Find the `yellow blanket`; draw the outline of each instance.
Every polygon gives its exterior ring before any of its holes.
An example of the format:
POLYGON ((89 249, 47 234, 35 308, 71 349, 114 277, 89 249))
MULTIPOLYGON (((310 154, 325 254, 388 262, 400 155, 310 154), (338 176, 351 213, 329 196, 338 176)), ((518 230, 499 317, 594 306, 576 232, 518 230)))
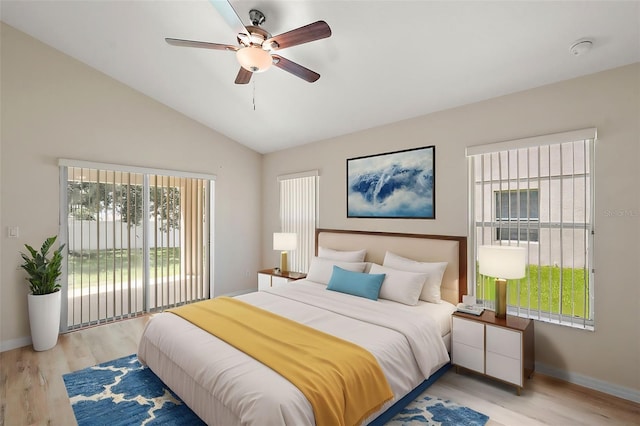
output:
POLYGON ((367 351, 359 346, 227 296, 217 298, 175 308, 169 311, 189 321, 256 359, 287 379, 303 393, 312 405, 317 426, 358 425, 394 396, 376 359, 367 351))

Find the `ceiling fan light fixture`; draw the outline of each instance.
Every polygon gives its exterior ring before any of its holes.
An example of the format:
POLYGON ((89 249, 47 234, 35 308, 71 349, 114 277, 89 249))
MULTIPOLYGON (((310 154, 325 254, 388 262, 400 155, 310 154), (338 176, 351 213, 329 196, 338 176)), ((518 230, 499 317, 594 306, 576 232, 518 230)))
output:
POLYGON ((278 43, 274 40, 269 40, 271 41, 266 41, 262 43, 262 49, 266 50, 267 51, 271 51, 275 50, 279 47, 278 43))
POLYGON ((272 64, 272 58, 269 53, 258 46, 248 46, 240 49, 235 53, 238 61, 243 68, 254 73, 265 72, 272 64))
POLYGON ((164 39, 170 45, 216 50, 235 51, 237 59, 241 67, 235 79, 235 84, 246 84, 250 82, 252 74, 263 72, 274 66, 283 70, 310 83, 314 82, 321 78, 319 74, 303 66, 271 52, 330 37, 332 33, 328 24, 324 21, 320 20, 274 36, 259 26, 266 20, 263 13, 255 9, 250 10, 251 25, 247 26, 243 24, 229 0, 211 0, 214 6, 234 30, 238 42, 237 46, 200 41, 169 38, 164 39))

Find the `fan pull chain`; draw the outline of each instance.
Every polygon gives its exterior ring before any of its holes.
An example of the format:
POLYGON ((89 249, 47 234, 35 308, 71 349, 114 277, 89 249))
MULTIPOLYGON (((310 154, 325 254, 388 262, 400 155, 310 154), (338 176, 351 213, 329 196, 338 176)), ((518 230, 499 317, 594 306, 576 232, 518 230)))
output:
POLYGON ((255 87, 256 85, 255 80, 256 80, 254 77, 253 82, 253 108, 254 112, 256 110, 255 97, 255 87))

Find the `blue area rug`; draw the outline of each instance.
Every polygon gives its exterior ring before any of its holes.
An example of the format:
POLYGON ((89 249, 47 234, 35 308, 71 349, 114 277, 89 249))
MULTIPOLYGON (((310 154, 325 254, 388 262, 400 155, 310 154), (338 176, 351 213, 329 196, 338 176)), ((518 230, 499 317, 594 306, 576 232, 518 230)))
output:
POLYGON ((205 425, 149 368, 142 366, 135 355, 125 357, 64 375, 63 377, 78 426, 119 425, 205 425))
POLYGON ((388 422, 386 426, 422 426, 427 425, 432 426, 447 426, 451 425, 478 426, 484 426, 489 419, 489 417, 471 409, 447 400, 443 400, 426 394, 422 394, 388 422))
MULTIPOLYGON (((125 357, 64 375, 63 377, 74 413, 79 426, 124 425, 205 425, 149 368, 142 366, 135 355, 125 357)), ((488 420, 487 416, 462 406, 423 393, 388 422, 388 426, 438 425, 443 426, 463 425, 468 426, 483 426, 488 420)))

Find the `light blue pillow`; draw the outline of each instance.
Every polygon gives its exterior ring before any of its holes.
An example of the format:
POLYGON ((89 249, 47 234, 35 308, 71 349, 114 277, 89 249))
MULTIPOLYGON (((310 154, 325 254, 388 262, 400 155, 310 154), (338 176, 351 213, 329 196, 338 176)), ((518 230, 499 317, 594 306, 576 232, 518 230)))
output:
POLYGON ((366 298, 373 300, 377 300, 383 282, 385 278, 385 274, 371 274, 348 271, 337 266, 333 266, 333 272, 326 289, 366 298))

